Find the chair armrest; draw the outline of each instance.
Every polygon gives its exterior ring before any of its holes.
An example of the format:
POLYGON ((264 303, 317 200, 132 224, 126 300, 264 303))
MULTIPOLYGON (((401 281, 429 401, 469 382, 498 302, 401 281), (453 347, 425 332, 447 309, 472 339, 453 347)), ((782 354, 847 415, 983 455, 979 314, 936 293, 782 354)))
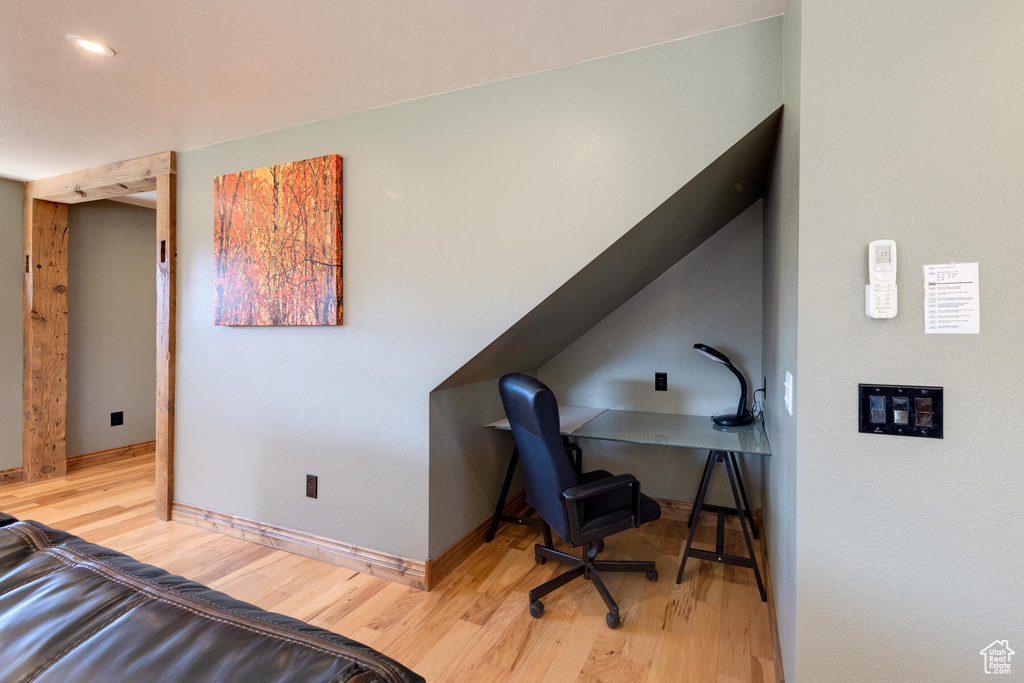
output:
POLYGON ((570 536, 575 539, 574 544, 577 540, 586 543, 597 538, 608 534, 599 530, 594 530, 577 538, 580 533, 585 499, 624 487, 628 486, 631 490, 630 522, 632 527, 639 527, 639 508, 640 482, 631 474, 622 474, 609 477, 593 482, 579 485, 563 491, 562 495, 569 526, 570 536))
POLYGON ((576 486, 566 490, 562 494, 565 499, 570 502, 574 502, 610 491, 621 487, 638 483, 635 477, 631 474, 622 474, 606 478, 593 482, 576 486))

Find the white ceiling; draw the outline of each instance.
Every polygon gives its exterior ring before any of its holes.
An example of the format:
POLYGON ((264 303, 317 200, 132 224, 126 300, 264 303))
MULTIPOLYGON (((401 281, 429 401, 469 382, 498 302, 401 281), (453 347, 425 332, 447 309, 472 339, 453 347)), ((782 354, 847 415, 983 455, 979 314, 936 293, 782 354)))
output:
POLYGON ((0 0, 0 176, 21 180, 40 178, 171 149, 180 151, 289 126, 574 63, 776 15, 784 10, 783 0, 413 0, 90 0, 0 0), (73 33, 106 43, 118 53, 113 59, 91 56, 70 46, 65 37, 73 33))

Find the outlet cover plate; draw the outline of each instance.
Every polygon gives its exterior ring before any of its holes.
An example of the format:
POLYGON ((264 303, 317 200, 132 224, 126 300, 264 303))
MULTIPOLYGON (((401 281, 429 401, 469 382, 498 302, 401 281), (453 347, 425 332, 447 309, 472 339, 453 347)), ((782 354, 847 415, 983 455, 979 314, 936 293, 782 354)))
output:
POLYGON ((784 396, 784 403, 789 415, 792 416, 793 412, 793 377, 791 372, 787 371, 785 376, 784 387, 785 391, 784 396))

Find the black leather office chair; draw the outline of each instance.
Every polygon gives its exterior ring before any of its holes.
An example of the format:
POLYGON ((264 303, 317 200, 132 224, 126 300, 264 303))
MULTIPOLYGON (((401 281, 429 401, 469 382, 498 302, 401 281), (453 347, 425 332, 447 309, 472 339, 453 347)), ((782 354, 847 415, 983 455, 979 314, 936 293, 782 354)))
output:
POLYGON ((524 374, 509 374, 499 379, 499 391, 517 446, 526 484, 526 500, 558 535, 573 548, 582 547, 582 558, 535 544, 535 557, 538 564, 550 559, 571 566, 568 570, 529 592, 530 614, 539 618, 545 608, 539 599, 580 576, 591 579, 609 609, 606 620, 609 627, 614 628, 621 624, 618 607, 599 575, 599 571, 646 572, 647 580, 656 581, 658 576, 654 562, 596 560, 602 547, 601 540, 610 535, 658 519, 662 510, 655 501, 640 492, 640 484, 632 474, 615 475, 603 470, 578 473, 566 451, 560 434, 558 409, 554 394, 540 381, 524 374))

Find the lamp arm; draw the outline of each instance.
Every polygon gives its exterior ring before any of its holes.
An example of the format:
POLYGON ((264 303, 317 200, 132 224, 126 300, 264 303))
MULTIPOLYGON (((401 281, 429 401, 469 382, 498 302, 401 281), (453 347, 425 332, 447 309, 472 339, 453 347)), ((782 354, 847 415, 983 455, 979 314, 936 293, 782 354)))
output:
POLYGON ((739 381, 741 391, 736 415, 740 417, 744 416, 746 413, 747 391, 747 386, 744 378, 741 372, 730 362, 726 366, 735 374, 739 381))

